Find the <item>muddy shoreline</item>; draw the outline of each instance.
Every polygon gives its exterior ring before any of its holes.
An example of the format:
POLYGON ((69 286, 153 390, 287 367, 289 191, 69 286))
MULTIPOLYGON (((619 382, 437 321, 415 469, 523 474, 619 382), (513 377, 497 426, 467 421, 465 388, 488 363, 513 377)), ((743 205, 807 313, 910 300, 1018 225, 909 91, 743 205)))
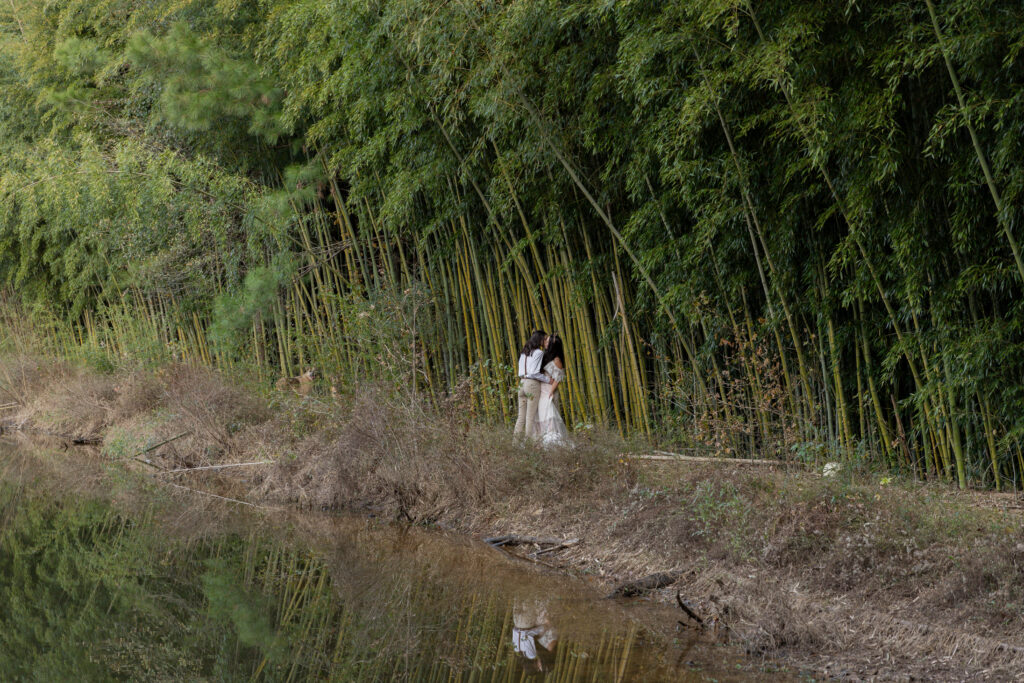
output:
POLYGON ((708 626, 705 637, 728 641, 748 654, 752 668, 768 658, 818 678, 852 680, 1019 680, 1024 666, 1024 535, 1019 496, 965 491, 907 481, 881 485, 877 475, 848 473, 830 480, 799 469, 635 460, 622 456, 630 447, 610 434, 579 433, 575 450, 543 452, 514 445, 504 430, 475 424, 458 406, 434 411, 374 394, 304 399, 239 387, 207 370, 183 367, 109 375, 28 359, 16 359, 5 370, 18 404, 3 417, 8 429, 28 428, 94 441, 104 460, 166 470, 255 462, 268 464, 176 474, 179 485, 262 505, 315 510, 346 510, 424 526, 435 526, 477 538, 516 535, 581 541, 528 560, 582 579, 607 592, 620 583, 659 572, 678 572, 678 581, 643 596, 673 606, 679 593, 708 626))

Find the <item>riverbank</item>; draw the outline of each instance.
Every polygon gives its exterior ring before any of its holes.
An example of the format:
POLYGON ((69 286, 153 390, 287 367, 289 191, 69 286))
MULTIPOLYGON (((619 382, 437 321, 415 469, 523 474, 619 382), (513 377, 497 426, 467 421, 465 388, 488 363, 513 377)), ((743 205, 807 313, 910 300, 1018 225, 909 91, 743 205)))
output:
POLYGON ((977 679, 1012 680, 1023 669, 1024 537, 1020 499, 1011 494, 955 492, 947 488, 843 472, 828 480, 806 470, 633 459, 628 443, 598 430, 576 435, 577 449, 547 452, 515 445, 505 430, 478 424, 458 395, 436 411, 407 396, 394 396, 365 387, 355 395, 302 397, 234 384, 207 370, 178 366, 143 372, 105 374, 31 359, 7 359, 0 368, 6 429, 34 429, 97 442, 100 454, 112 463, 152 471, 259 462, 263 464, 176 474, 177 484, 259 505, 320 509, 347 509, 422 525, 437 525, 478 537, 506 534, 582 539, 580 543, 537 559, 605 587, 659 571, 680 571, 679 582, 652 595, 669 603, 679 591, 711 626, 706 637, 728 639, 756 658, 774 658, 821 677, 948 680, 977 679))

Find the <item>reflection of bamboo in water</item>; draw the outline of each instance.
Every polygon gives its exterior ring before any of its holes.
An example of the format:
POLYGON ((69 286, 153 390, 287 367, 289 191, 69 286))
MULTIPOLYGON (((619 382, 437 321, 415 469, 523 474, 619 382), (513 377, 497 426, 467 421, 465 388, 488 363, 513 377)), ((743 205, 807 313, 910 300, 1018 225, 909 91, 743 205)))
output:
MULTIPOLYGON (((486 574, 486 568, 459 558, 467 573, 452 573, 447 565, 438 566, 429 542, 410 548, 407 541, 387 547, 376 531, 355 532, 338 556, 316 554, 306 546, 281 543, 255 532, 242 536, 221 531, 219 525, 204 526, 202 533, 189 526, 180 544, 168 540, 163 507, 147 505, 130 517, 111 511, 99 517, 90 506, 81 506, 92 523, 86 564, 91 572, 99 566, 105 584, 131 587, 123 596, 133 614, 149 611, 164 630, 176 629, 185 645, 174 651, 213 678, 206 661, 249 680, 415 681, 477 683, 512 683, 523 679, 523 667, 512 646, 513 613, 509 593, 511 575, 489 575, 481 590, 466 589, 470 572, 486 574), (423 570, 424 555, 432 564, 423 570), (369 587, 361 575, 373 578, 369 587)), ((636 627, 573 631, 573 624, 554 620, 561 632, 547 680, 557 683, 628 679, 637 672, 636 627)), ((21 496, 6 496, 0 489, 0 516, 27 503, 21 496)), ((146 647, 155 633, 159 648, 167 647, 159 630, 142 630, 133 646, 146 647)), ((553 593, 529 578, 521 588, 542 598, 553 593)), ((613 614, 597 605, 592 615, 611 619, 613 614)), ((101 583, 95 583, 88 605, 102 593, 101 583)), ((17 465, 10 459, 0 464, 0 472, 17 465)), ((10 477, 24 480, 24 473, 12 472, 10 477)))
MULTIPOLYGON (((513 611, 507 600, 474 592, 453 603, 451 591, 420 578, 407 585, 398 577, 399 586, 386 585, 392 604, 375 603, 376 615, 361 615, 340 601, 325 562, 309 553, 265 545, 251 539, 244 555, 244 580, 273 601, 276 638, 273 646, 253 662, 251 680, 303 680, 312 678, 339 681, 415 680, 430 683, 513 683, 524 679, 525 673, 511 645, 513 611), (400 624, 414 615, 410 643, 403 642, 400 624), (372 635, 381 622, 389 625, 383 634, 372 635)), ((554 683, 578 683, 601 680, 625 681, 632 675, 638 627, 632 624, 621 635, 605 630, 588 643, 563 633, 556 648, 554 664, 546 679, 554 683)))
MULTIPOLYGON (((79 608, 100 619, 110 618, 103 591, 128 589, 117 600, 130 618, 133 648, 153 647, 175 654, 198 677, 218 678, 223 670, 243 679, 285 681, 319 680, 363 682, 400 680, 471 683, 510 683, 523 680, 524 670, 512 646, 513 612, 505 583, 491 579, 494 590, 466 590, 466 583, 443 568, 406 567, 401 561, 382 564, 369 537, 353 536, 351 555, 342 555, 341 572, 332 576, 332 561, 304 547, 280 543, 256 533, 244 536, 221 532, 213 524, 200 533, 190 527, 181 543, 168 542, 162 509, 149 505, 130 517, 88 505, 64 508, 55 528, 77 540, 85 529, 89 541, 84 555, 67 558, 73 586, 76 566, 97 580, 79 608), (375 571, 376 584, 350 583, 346 577, 375 571), (151 627, 135 631, 138 616, 149 613, 151 627)), ((559 639, 547 680, 557 683, 628 679, 636 674, 635 629, 574 632, 568 629, 559 639)), ((0 489, 0 517, 33 502, 0 489)), ((383 550, 387 560, 419 551, 404 545, 383 550)), ((14 534, 34 548, 38 538, 14 534)), ((534 581, 525 586, 546 595, 534 581)), ((0 463, 0 472, 14 466, 8 461, 0 463)), ((31 531, 38 532, 37 519, 31 518, 31 531)))

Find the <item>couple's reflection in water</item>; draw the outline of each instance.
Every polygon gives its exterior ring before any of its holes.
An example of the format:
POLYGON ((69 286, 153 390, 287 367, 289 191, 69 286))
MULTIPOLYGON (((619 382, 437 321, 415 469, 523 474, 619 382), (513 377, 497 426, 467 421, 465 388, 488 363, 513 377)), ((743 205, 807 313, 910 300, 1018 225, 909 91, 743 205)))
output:
POLYGON ((513 604, 513 617, 512 644, 526 673, 545 675, 554 668, 559 635, 552 623, 548 611, 547 601, 539 598, 517 598, 513 604))

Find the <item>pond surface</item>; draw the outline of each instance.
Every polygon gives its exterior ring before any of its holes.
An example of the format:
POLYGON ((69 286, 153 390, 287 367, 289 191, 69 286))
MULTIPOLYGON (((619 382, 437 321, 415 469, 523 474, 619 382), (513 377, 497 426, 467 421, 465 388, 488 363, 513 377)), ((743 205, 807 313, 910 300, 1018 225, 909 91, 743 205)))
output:
POLYGON ((0 442, 0 680, 435 681, 616 681, 765 680, 767 672, 740 672, 732 650, 705 642, 675 627, 679 613, 665 606, 637 600, 621 603, 605 600, 585 582, 554 574, 464 537, 359 518, 256 510, 153 483, 75 454, 51 453, 0 442))

